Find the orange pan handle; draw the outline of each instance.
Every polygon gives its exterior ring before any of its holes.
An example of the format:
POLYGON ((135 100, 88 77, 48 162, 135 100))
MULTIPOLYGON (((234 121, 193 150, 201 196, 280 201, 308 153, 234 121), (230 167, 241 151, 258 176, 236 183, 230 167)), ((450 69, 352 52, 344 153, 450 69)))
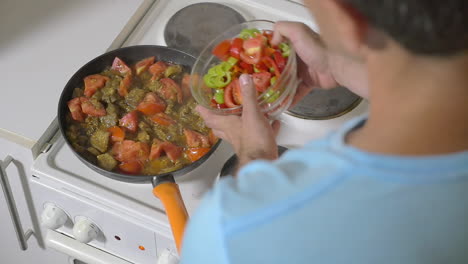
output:
POLYGON ((153 181, 153 193, 156 197, 160 199, 165 209, 172 231, 176 246, 179 252, 180 253, 183 236, 186 224, 188 220, 188 214, 184 203, 178 186, 175 182, 173 176, 166 176, 168 177, 158 178, 153 181))

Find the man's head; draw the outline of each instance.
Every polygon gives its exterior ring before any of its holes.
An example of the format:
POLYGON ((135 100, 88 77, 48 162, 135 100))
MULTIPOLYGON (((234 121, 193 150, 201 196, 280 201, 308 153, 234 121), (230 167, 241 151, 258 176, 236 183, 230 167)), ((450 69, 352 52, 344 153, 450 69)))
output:
POLYGON ((468 51, 468 0, 450 0, 446 1, 438 0, 308 0, 306 2, 312 10, 326 42, 333 49, 354 53, 360 51, 363 45, 371 49, 381 49, 392 42, 397 43, 411 53, 418 55, 441 56, 454 55, 468 51))

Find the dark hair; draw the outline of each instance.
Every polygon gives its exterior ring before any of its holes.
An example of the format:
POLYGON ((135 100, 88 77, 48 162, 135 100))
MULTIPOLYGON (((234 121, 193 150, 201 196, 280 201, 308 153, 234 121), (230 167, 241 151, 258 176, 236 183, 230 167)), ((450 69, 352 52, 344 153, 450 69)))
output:
POLYGON ((424 55, 454 55, 468 50, 468 0, 344 0, 365 17, 374 28, 384 32, 411 52, 424 55))

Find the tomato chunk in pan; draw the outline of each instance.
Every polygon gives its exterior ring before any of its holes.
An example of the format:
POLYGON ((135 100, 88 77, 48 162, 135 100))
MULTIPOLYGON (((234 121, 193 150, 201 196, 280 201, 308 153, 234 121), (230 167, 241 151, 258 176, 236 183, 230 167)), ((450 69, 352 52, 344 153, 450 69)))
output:
POLYGON ((84 95, 88 97, 90 97, 95 94, 97 90, 105 86, 106 82, 110 80, 107 76, 105 76, 98 74, 93 74, 95 75, 90 75, 85 77, 84 80, 85 87, 84 91, 84 95))
POLYGON ((192 130, 185 128, 184 130, 184 134, 186 138, 187 144, 188 147, 195 148, 202 147, 209 148, 210 146, 209 140, 208 137, 192 130))
POLYGON ((120 122, 120 126, 127 128, 128 130, 132 132, 136 132, 138 129, 138 115, 137 111, 131 111, 120 119, 119 124, 120 122))

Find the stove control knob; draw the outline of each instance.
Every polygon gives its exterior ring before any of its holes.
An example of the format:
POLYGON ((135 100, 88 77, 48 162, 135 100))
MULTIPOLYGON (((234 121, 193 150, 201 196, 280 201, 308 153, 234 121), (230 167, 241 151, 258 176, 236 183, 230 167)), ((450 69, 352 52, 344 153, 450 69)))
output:
POLYGON ((42 225, 49 229, 53 230, 57 229, 61 227, 65 224, 68 219, 68 217, 66 213, 55 205, 50 203, 46 204, 44 209, 41 215, 41 221, 42 225))
POLYGON ((89 218, 83 217, 76 217, 76 222, 73 228, 73 233, 75 238, 79 241, 83 243, 88 243, 97 237, 100 232, 100 231, 96 224, 93 223, 89 218))

